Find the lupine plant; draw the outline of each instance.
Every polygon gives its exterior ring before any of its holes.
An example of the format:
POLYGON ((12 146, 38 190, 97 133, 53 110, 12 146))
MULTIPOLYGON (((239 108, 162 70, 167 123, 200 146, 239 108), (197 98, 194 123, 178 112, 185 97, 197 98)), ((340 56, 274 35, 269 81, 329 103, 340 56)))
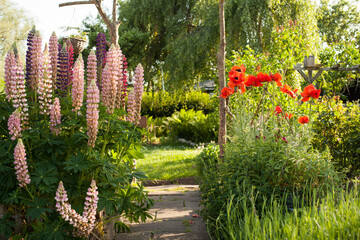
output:
POLYGON ((122 88, 117 86, 122 84, 122 55, 119 47, 113 46, 108 54, 107 63, 103 72, 103 88, 100 96, 94 75, 94 54, 90 57, 87 72, 91 82, 87 84, 85 92, 84 62, 80 56, 76 62, 72 76, 74 81, 69 82, 69 64, 68 53, 65 45, 59 53, 55 89, 58 94, 54 94, 51 85, 53 64, 55 40, 51 40, 52 50, 47 49, 39 55, 37 44, 42 41, 40 35, 34 34, 31 53, 39 57, 35 61, 32 55, 26 56, 31 60, 29 85, 25 86, 24 69, 17 54, 11 49, 6 58, 6 94, 0 93, 0 168, 0 204, 4 204, 7 212, 1 219, 0 236, 6 238, 14 237, 15 229, 22 229, 16 237, 30 239, 71 239, 104 238, 103 229, 109 221, 114 221, 116 230, 129 230, 128 225, 118 220, 120 216, 136 222, 143 221, 151 217, 147 211, 153 204, 140 182, 132 184, 133 178, 142 179, 146 175, 133 169, 133 159, 139 155, 140 142, 143 132, 136 126, 124 120, 124 111, 117 108, 114 100, 122 88), (32 66, 36 66, 36 71, 32 70, 32 66), (15 225, 15 214, 18 220, 15 225), (32 84, 35 78, 37 84, 32 84))

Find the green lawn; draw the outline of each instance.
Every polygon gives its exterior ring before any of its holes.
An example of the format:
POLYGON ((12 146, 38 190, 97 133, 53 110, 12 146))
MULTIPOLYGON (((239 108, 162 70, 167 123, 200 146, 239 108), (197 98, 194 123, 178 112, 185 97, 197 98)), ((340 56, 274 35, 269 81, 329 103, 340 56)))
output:
POLYGON ((183 145, 145 145, 143 148, 143 152, 145 156, 143 159, 137 159, 137 169, 146 173, 150 180, 172 180, 177 178, 188 177, 193 177, 197 175, 195 164, 195 158, 201 151, 201 149, 194 148, 183 145))

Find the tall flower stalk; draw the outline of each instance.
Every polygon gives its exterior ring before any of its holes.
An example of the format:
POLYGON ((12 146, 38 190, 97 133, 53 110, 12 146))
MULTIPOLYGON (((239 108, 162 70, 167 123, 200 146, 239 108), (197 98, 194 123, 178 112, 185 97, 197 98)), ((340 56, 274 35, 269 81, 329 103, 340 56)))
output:
POLYGON ((26 159, 26 153, 24 145, 22 141, 22 139, 18 139, 18 142, 14 150, 14 162, 16 173, 17 179, 21 188, 25 186, 31 182, 30 177, 28 173, 28 169, 26 159))
POLYGON ((21 137, 21 113, 20 108, 18 108, 9 116, 8 123, 8 127, 9 133, 11 136, 11 140, 15 140, 21 137))
POLYGON ((66 42, 66 48, 68 55, 68 63, 69 79, 69 86, 72 83, 73 77, 74 62, 74 49, 70 40, 70 38, 68 38, 66 42))
POLYGON ((72 96, 72 102, 73 102, 72 106, 74 107, 72 111, 77 112, 79 111, 81 107, 83 102, 84 86, 84 67, 82 59, 82 55, 80 55, 76 61, 73 73, 73 77, 72 96))
POLYGON ((53 32, 49 40, 49 50, 50 54, 51 66, 52 73, 51 78, 53 86, 52 85, 53 90, 55 86, 54 85, 56 81, 57 76, 58 58, 59 53, 58 38, 55 33, 56 32, 53 32))
POLYGON ((134 91, 135 108, 135 112, 134 119, 135 123, 138 124, 140 120, 141 114, 141 103, 143 90, 144 72, 143 68, 141 64, 138 64, 135 71, 134 91))
POLYGON ((50 107, 52 103, 52 95, 53 97, 52 90, 53 92, 52 87, 53 86, 52 81, 52 70, 51 61, 49 53, 48 45, 46 43, 43 58, 43 75, 42 79, 40 79, 37 91, 38 92, 38 96, 40 107, 39 105, 40 110, 39 113, 49 115, 50 113, 50 107))
POLYGON ((107 44, 106 43, 106 38, 105 33, 100 32, 97 37, 96 49, 97 67, 98 81, 97 83, 99 87, 100 90, 101 88, 101 82, 102 72, 105 66, 106 62, 106 52, 107 54, 106 48, 107 44))
POLYGON ((6 96, 6 99, 10 101, 12 100, 12 94, 13 96, 12 90, 16 88, 14 86, 16 83, 16 74, 15 70, 16 62, 15 55, 12 49, 7 53, 5 60, 5 72, 4 74, 5 88, 4 88, 6 96))
POLYGON ((120 109, 125 109, 125 99, 127 95, 127 58, 124 56, 126 55, 122 55, 122 71, 120 75, 120 79, 118 87, 117 96, 117 108, 120 109))
POLYGON ((126 120, 132 123, 135 123, 136 107, 135 99, 135 95, 134 90, 131 90, 128 96, 127 105, 127 115, 126 120))
POLYGON ((31 70, 32 66, 32 53, 33 39, 36 32, 35 27, 35 25, 29 33, 27 39, 27 44, 26 61, 26 74, 25 78, 26 82, 26 86, 29 86, 31 76, 32 72, 31 70))
POLYGON ((31 66, 29 80, 29 88, 30 88, 36 91, 37 88, 39 83, 42 78, 43 74, 43 59, 42 44, 42 40, 41 36, 39 32, 36 32, 36 33, 32 40, 31 59, 31 66))
POLYGON ((86 199, 84 205, 84 211, 82 215, 78 214, 75 210, 71 208, 71 206, 68 202, 68 198, 67 193, 63 185, 62 181, 60 181, 56 194, 55 198, 56 202, 56 209, 64 220, 68 221, 75 229, 74 236, 84 237, 88 237, 93 229, 95 225, 96 213, 97 209, 98 197, 98 193, 96 183, 93 179, 90 186, 88 190, 86 199))
POLYGON ((58 65, 57 70, 57 76, 56 85, 57 93, 62 96, 66 96, 67 94, 68 88, 70 81, 69 64, 69 58, 68 53, 66 49, 66 44, 65 44, 59 53, 58 65))
POLYGON ((87 91, 87 109, 86 113, 87 127, 87 134, 89 138, 88 142, 88 146, 93 147, 95 146, 95 142, 97 137, 98 127, 99 112, 98 108, 99 98, 99 90, 96 84, 96 83, 95 79, 93 79, 87 91))
POLYGON ((97 74, 96 57, 96 56, 94 51, 92 50, 89 55, 88 57, 87 64, 87 85, 89 86, 94 79, 96 83, 97 74))
POLYGON ((53 105, 51 105, 50 110, 50 125, 49 125, 51 132, 55 135, 59 135, 61 131, 59 124, 61 124, 61 108, 59 100, 59 98, 55 98, 54 101, 53 105))

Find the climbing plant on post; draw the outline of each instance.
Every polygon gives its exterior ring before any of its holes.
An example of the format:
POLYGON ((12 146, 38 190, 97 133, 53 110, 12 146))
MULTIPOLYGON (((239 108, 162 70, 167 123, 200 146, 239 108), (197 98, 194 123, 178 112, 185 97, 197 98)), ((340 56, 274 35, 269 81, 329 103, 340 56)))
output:
MULTIPOLYGON (((225 49, 226 45, 225 32, 225 23, 224 10, 225 0, 219 0, 219 15, 220 37, 220 42, 218 56, 218 66, 219 88, 220 90, 224 88, 226 83, 225 78, 225 49)), ((219 128, 218 143, 220 147, 220 151, 219 156, 222 160, 224 156, 224 146, 226 142, 225 136, 226 134, 226 99, 220 97, 219 100, 219 128)))
POLYGON ((108 29, 110 34, 111 40, 111 44, 107 44, 110 46, 112 44, 117 45, 119 37, 118 32, 118 28, 119 30, 120 23, 117 19, 117 12, 118 0, 113 0, 112 19, 109 18, 105 13, 102 7, 102 1, 104 0, 90 0, 86 1, 77 1, 73 2, 61 3, 60 2, 59 7, 63 7, 68 6, 75 5, 94 4, 96 7, 101 17, 107 26, 108 29))

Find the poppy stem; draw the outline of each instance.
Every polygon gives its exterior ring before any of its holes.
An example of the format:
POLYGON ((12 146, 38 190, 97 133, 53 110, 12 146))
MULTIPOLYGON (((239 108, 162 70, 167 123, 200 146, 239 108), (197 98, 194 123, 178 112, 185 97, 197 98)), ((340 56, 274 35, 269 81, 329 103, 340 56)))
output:
POLYGON ((262 101, 264 97, 264 95, 262 95, 262 97, 256 110, 253 117, 251 122, 251 126, 253 126, 254 121, 257 114, 259 110, 262 103, 262 101))

